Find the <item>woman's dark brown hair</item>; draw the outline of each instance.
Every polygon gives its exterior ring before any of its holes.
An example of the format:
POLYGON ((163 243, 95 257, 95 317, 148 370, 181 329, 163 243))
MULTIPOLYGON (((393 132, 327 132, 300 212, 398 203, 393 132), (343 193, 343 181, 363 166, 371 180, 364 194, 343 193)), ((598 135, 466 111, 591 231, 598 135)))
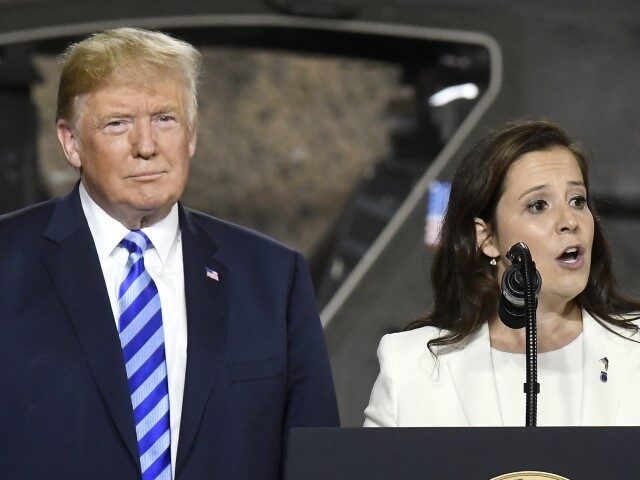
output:
MULTIPOLYGON (((500 292, 498 280, 487 258, 477 246, 474 218, 481 218, 490 225, 495 225, 495 210, 504 190, 504 181, 510 166, 524 154, 534 151, 544 151, 559 147, 565 148, 575 155, 588 193, 589 189, 586 155, 580 147, 572 141, 560 126, 547 121, 521 121, 507 124, 483 137, 462 160, 454 177, 448 206, 440 236, 440 246, 436 253, 432 270, 432 282, 435 298, 433 310, 409 325, 408 330, 428 325, 443 329, 441 336, 429 342, 429 348, 454 344, 462 340, 496 315, 500 292)), ((588 198, 587 203, 594 218, 594 233, 591 268, 586 289, 577 296, 578 303, 607 329, 612 330, 607 324, 634 330, 638 329, 630 320, 620 318, 621 314, 640 311, 640 302, 625 296, 618 291, 613 275, 610 250, 594 208, 592 199, 588 198)))

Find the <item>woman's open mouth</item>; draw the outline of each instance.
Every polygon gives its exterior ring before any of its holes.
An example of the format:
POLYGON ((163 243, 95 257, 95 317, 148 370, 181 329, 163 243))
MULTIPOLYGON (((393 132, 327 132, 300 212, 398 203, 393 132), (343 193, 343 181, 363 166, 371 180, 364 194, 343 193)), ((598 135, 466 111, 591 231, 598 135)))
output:
POLYGON ((577 269, 582 267, 584 263, 584 254, 583 250, 580 245, 567 247, 555 260, 564 268, 573 269, 577 269))

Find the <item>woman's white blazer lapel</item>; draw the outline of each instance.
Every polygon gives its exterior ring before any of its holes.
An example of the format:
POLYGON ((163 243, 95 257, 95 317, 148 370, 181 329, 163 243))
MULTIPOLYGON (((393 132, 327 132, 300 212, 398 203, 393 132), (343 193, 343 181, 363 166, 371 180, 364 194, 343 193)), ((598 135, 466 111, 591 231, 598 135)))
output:
POLYGON ((503 426, 503 421, 501 413, 496 381, 492 360, 488 325, 484 324, 481 328, 470 337, 467 345, 455 352, 451 352, 446 362, 456 393, 465 415, 469 426, 503 426))
MULTIPOLYGON (((620 337, 602 327, 591 315, 583 310, 583 335, 584 373, 583 388, 582 425, 589 426, 640 424, 640 378, 631 366, 638 364, 637 358, 640 344, 620 337), (633 352, 637 361, 631 362, 633 352), (606 382, 602 376, 603 371, 606 375, 606 382), (631 408, 625 407, 628 402, 631 408), (636 379, 632 378, 635 373, 636 379)), ((611 327, 625 336, 630 334, 623 330, 611 327)))

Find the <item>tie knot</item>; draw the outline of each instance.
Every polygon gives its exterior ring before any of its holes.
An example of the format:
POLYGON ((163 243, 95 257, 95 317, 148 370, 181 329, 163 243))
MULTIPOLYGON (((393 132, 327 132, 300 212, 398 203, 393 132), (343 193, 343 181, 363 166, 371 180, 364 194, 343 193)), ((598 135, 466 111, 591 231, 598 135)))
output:
POLYGON ((130 254, 136 253, 141 254, 152 244, 150 240, 145 233, 140 230, 135 230, 130 232, 121 240, 120 245, 128 250, 130 254))

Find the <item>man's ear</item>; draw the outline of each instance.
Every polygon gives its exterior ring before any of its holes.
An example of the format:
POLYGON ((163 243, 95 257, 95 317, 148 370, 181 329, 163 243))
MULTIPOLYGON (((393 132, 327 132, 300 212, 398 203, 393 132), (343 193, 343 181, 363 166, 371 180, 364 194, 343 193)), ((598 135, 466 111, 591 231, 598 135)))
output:
POLYGON ((68 164, 77 169, 81 168, 82 164, 79 152, 79 141, 76 130, 65 120, 61 119, 57 121, 56 127, 58 139, 61 145, 68 164))
POLYGON ((496 258, 500 256, 492 231, 491 226, 481 218, 476 217, 474 221, 476 233, 476 242, 477 248, 481 250, 485 255, 491 258, 496 258))
POLYGON ((191 159, 194 155, 196 150, 197 140, 197 128, 193 126, 193 129, 189 131, 189 142, 188 146, 189 158, 191 159))

